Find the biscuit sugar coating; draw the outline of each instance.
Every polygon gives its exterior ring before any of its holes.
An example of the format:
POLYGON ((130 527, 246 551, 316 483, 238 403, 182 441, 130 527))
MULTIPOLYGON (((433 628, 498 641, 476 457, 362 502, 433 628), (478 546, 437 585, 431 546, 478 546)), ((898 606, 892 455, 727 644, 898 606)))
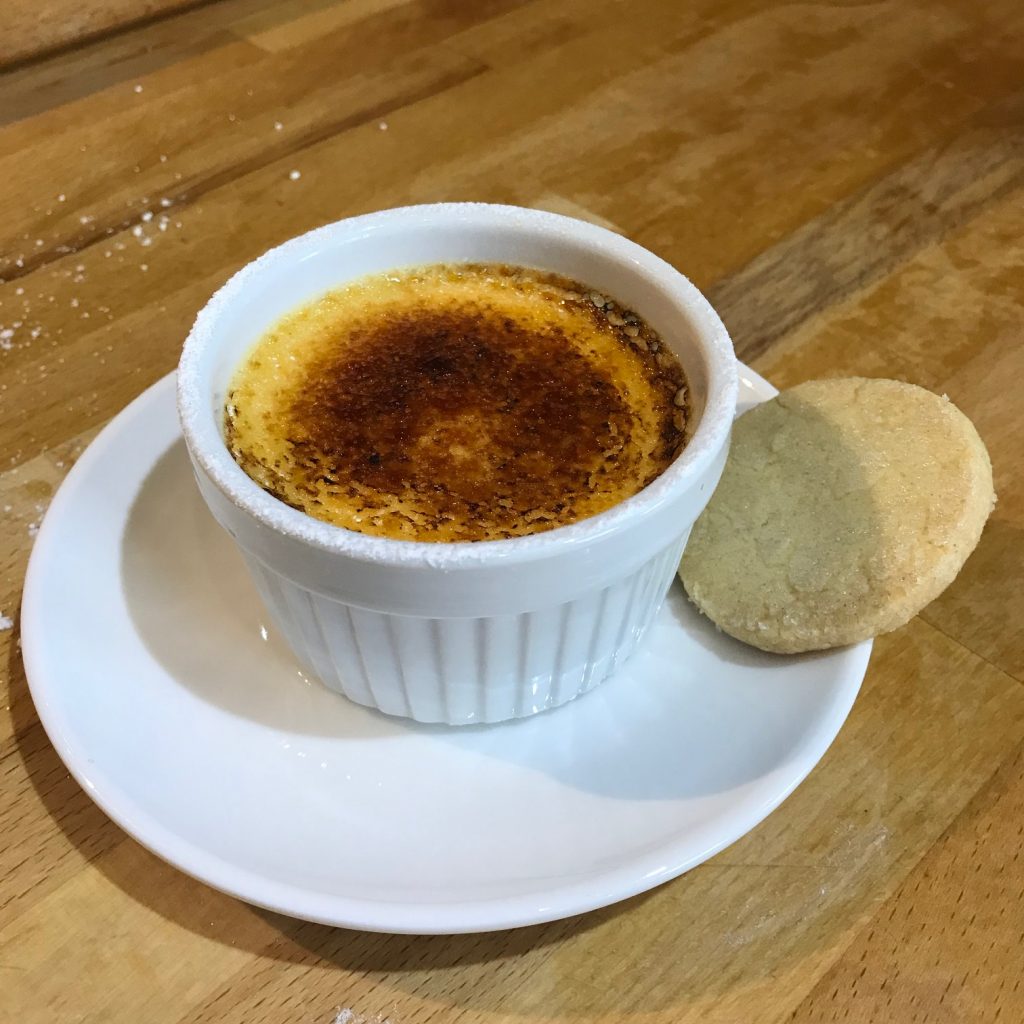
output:
POLYGON ((726 468, 715 494, 694 526, 679 573, 690 599, 725 632, 762 650, 791 654, 850 644, 901 627, 947 587, 975 547, 995 500, 990 459, 974 425, 947 399, 912 385, 881 379, 851 378, 805 382, 738 417, 726 468))

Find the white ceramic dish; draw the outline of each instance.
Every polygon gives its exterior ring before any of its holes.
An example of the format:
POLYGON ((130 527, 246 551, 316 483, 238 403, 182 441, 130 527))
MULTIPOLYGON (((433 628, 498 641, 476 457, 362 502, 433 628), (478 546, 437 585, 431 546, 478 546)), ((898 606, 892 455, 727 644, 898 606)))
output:
POLYGON ((657 612, 676 570, 689 529, 708 501, 724 466, 737 389, 734 353, 724 325, 698 290, 669 264, 620 235, 578 220, 517 207, 464 203, 400 208, 332 223, 279 246, 238 272, 201 311, 185 346, 179 369, 179 405, 184 435, 202 493, 215 517, 235 539, 276 624, 302 662, 330 687, 360 703, 423 722, 473 724, 526 716, 566 702, 603 680, 629 657, 657 612), (467 261, 523 264, 560 273, 607 293, 644 317, 679 357, 687 373, 692 409, 692 435, 682 454, 649 487, 600 515, 538 535, 480 543, 410 543, 360 534, 313 519, 268 495, 236 465, 223 442, 221 424, 229 379, 246 351, 283 314, 347 280, 401 266, 467 261))
MULTIPOLYGON (((773 810, 809 772, 829 746, 855 700, 871 645, 789 659, 764 655, 721 636, 691 608, 676 584, 639 653, 607 683, 562 709, 500 725, 456 729, 419 725, 359 707, 303 677, 287 648, 273 632, 237 550, 210 517, 194 486, 175 415, 173 381, 167 377, 113 420, 75 466, 49 508, 30 561, 22 610, 22 645, 32 697, 54 746, 80 784, 121 827, 181 870, 244 900, 298 917, 365 930, 429 933, 491 930, 551 920, 605 905, 666 882, 736 840, 773 810)), ((765 399, 773 390, 749 371, 742 371, 742 404, 765 399)))

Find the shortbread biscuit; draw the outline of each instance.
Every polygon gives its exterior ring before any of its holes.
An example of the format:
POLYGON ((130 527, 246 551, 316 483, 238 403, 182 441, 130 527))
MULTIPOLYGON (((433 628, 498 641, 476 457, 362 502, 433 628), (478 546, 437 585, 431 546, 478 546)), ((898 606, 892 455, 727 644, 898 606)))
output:
POLYGON ((693 529, 679 572, 691 600, 725 632, 767 652, 793 653, 847 645, 900 627, 921 610, 953 580, 976 545, 995 500, 989 456, 973 424, 949 400, 912 385, 889 380, 854 378, 807 382, 743 414, 735 424, 731 450, 721 483, 693 529))

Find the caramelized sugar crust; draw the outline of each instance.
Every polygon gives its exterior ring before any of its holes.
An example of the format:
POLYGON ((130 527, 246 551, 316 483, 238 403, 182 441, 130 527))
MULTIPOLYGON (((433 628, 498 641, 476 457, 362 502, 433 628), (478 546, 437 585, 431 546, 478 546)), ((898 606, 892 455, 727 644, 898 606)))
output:
POLYGON ((318 518, 353 530, 393 538, 432 541, 499 539, 535 533, 595 515, 641 490, 669 466, 684 444, 687 406, 683 369, 642 319, 575 282, 544 272, 503 265, 437 265, 366 278, 331 293, 284 318, 258 342, 236 372, 225 407, 226 438, 233 457, 256 482, 283 501, 318 518))

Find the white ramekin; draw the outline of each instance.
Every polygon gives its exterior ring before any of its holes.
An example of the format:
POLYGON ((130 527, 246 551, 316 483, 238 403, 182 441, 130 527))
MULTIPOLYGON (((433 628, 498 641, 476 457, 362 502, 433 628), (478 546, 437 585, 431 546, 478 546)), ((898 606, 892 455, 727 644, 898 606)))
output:
POLYGON ((327 686, 362 704, 425 722, 457 724, 492 722, 531 714, 567 702, 609 676, 634 649, 664 600, 692 524, 709 499, 724 465, 737 393, 735 359, 727 331, 709 304, 691 283, 668 264, 625 238, 589 223, 533 210, 485 204, 436 204, 395 209, 332 223, 271 250, 233 276, 200 312, 184 347, 178 374, 178 402, 183 431, 203 498, 242 551, 270 614, 298 656, 327 686), (329 289, 366 274, 404 266, 459 261, 512 263, 549 270, 583 282, 640 313, 679 356, 688 376, 696 423, 690 442, 673 464, 645 490, 600 515, 541 534, 507 540, 466 543, 409 542, 367 536, 321 522, 280 502, 255 484, 232 459, 223 441, 222 416, 226 386, 246 350, 282 315, 329 289))

